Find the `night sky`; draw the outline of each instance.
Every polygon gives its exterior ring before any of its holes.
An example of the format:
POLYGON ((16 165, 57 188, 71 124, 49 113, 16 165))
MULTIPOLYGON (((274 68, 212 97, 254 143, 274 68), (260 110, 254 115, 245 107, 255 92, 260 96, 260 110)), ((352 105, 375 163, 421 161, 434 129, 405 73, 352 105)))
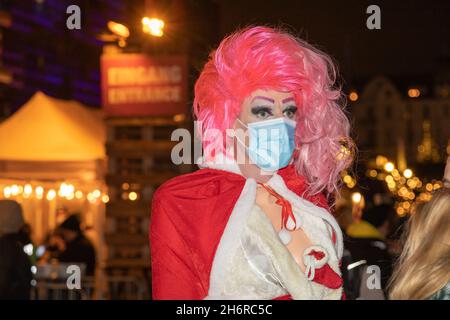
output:
POLYGON ((287 0, 216 0, 220 8, 220 31, 222 36, 241 26, 252 24, 263 24, 279 25, 293 29, 302 37, 331 55, 336 59, 345 78, 349 80, 369 77, 378 74, 415 78, 425 75, 433 74, 443 65, 438 62, 444 57, 450 57, 450 0, 418 1, 361 1, 287 0), (371 4, 378 4, 381 9, 381 30, 370 30, 366 28, 366 8, 371 4))

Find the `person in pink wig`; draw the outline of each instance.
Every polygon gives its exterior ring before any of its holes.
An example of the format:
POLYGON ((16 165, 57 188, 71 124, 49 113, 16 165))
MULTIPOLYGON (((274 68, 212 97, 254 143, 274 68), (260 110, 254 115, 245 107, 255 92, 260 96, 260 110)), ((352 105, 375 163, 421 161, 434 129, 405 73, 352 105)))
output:
POLYGON ((343 241, 340 229, 330 210, 340 184, 340 173, 352 163, 352 142, 349 136, 349 122, 343 111, 342 94, 340 88, 335 84, 336 72, 330 57, 299 38, 279 29, 258 26, 245 28, 225 38, 211 54, 195 85, 194 112, 201 137, 204 154, 200 162, 201 170, 174 178, 163 184, 153 195, 150 229, 150 240, 152 264, 152 293, 154 299, 342 299, 343 285, 339 263, 343 253, 343 241))

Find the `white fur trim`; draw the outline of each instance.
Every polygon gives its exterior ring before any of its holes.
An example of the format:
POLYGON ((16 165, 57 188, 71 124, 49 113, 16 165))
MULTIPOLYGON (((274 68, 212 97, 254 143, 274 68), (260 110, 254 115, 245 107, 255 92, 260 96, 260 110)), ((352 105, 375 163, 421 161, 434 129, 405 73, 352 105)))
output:
POLYGON ((199 168, 207 168, 226 171, 242 175, 238 165, 235 161, 235 160, 228 157, 224 155, 217 155, 217 156, 214 161, 207 161, 201 158, 197 161, 199 168))
POLYGON ((210 285, 208 295, 208 297, 217 297, 221 291, 222 282, 232 255, 239 245, 241 239, 237 235, 241 234, 244 227, 245 227, 247 218, 255 201, 256 195, 256 181, 253 179, 247 179, 243 189, 230 216, 221 238, 214 257, 210 277, 210 285))

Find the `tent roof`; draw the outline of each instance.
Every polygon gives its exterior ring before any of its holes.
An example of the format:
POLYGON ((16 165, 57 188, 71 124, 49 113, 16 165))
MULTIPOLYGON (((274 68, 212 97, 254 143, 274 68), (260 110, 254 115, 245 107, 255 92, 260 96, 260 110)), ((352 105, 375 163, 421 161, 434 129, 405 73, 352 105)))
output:
POLYGON ((101 159, 105 158, 105 128, 100 111, 91 109, 75 101, 62 100, 50 97, 41 92, 36 92, 31 99, 9 118, 0 124, 0 160, 37 161, 81 161, 101 159))

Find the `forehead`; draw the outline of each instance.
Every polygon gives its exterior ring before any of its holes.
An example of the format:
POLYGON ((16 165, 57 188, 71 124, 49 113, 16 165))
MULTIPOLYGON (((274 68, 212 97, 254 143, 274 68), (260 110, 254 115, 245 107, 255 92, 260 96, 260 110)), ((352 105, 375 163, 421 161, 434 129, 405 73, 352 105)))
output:
POLYGON ((294 98, 293 92, 270 90, 259 89, 254 91, 246 98, 250 102, 259 98, 263 99, 268 98, 265 100, 282 101, 290 98, 294 98))

